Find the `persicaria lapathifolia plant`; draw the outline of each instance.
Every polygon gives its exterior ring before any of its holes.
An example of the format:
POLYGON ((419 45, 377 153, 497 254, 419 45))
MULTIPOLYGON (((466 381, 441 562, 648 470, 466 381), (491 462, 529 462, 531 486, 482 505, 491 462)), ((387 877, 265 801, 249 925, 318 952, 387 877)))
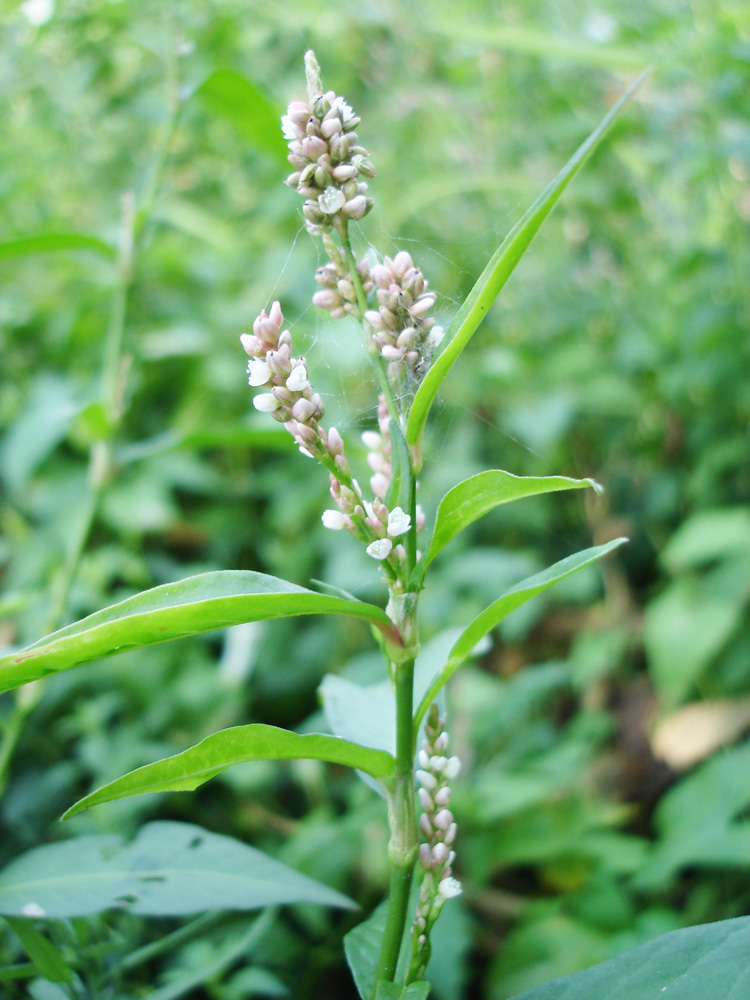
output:
MULTIPOLYGON (((334 734, 300 734, 257 723, 220 731, 181 753, 140 768, 83 797, 66 815, 106 801, 146 792, 192 790, 235 763, 261 759, 317 758, 351 766, 378 784, 386 800, 389 828, 390 885, 387 902, 370 917, 365 934, 358 927, 347 937, 347 955, 362 998, 425 997, 432 930, 445 904, 460 893, 460 839, 451 806, 451 782, 459 773, 459 759, 451 754, 440 702, 442 689, 479 643, 510 612, 565 577, 607 554, 625 540, 618 539, 573 555, 504 592, 463 628, 439 661, 422 658, 415 688, 415 662, 420 654, 419 601, 432 563, 460 531, 497 506, 538 494, 598 486, 590 479, 521 476, 490 469, 453 486, 440 501, 430 531, 417 498, 424 426, 439 387, 568 183, 598 144, 641 79, 622 97, 501 244, 444 332, 434 324, 436 296, 409 253, 356 259, 349 232, 372 208, 368 185, 376 171, 356 132, 361 122, 343 98, 323 89, 316 59, 307 53, 307 101, 293 101, 282 120, 292 171, 286 182, 302 196, 305 225, 324 250, 328 262, 317 270, 313 302, 336 318, 347 316, 359 321, 378 387, 371 427, 363 433, 368 469, 352 470, 342 434, 324 424, 325 408, 305 359, 297 354, 279 302, 262 312, 242 339, 255 408, 283 424, 305 456, 317 461, 328 473, 333 506, 321 514, 325 528, 350 532, 378 565, 389 595, 385 607, 307 589, 261 573, 230 570, 199 575, 138 594, 0 659, 0 691, 118 652, 245 622, 303 614, 341 614, 369 621, 382 651, 392 696, 386 717, 368 718, 367 728, 356 725, 362 699, 338 691, 329 722, 334 734)), ((321 886, 287 877, 285 895, 272 895, 274 902, 312 901, 341 906, 342 897, 321 886)), ((39 899, 28 900, 37 915, 46 909, 39 899)))

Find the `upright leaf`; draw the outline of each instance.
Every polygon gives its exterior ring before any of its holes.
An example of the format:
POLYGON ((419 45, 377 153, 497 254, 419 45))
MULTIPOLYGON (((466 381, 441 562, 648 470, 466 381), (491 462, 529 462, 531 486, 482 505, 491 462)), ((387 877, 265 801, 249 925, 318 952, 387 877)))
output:
POLYGON ((374 987, 378 959, 384 931, 387 911, 387 901, 379 905, 367 919, 359 924, 344 937, 344 947, 346 958, 360 996, 364 1000, 370 1000, 374 987))
POLYGON ((406 435, 407 444, 414 445, 419 442, 432 403, 443 380, 507 281, 536 234, 569 183, 602 139, 625 104, 645 79, 646 73, 642 73, 618 101, 511 231, 490 260, 446 331, 443 341, 444 347, 431 366, 417 392, 411 408, 406 435))
POLYGON ((28 956, 32 961, 39 975, 51 982, 70 982, 73 978, 73 972, 61 954, 51 941, 34 927, 32 920, 6 916, 7 923, 20 939, 28 956))
POLYGON ((434 532, 425 558, 421 562, 422 572, 444 547, 465 528, 494 508, 512 501, 551 492, 590 487, 601 493, 601 487, 592 479, 574 479, 562 476, 548 477, 520 477, 501 470, 487 470, 465 480, 454 487, 445 495, 439 504, 434 532))
POLYGON ((517 584, 472 620, 453 645, 446 664, 432 682, 422 700, 415 717, 415 729, 417 729, 426 711, 438 693, 464 662, 480 640, 511 612, 535 596, 548 589, 556 583, 604 556, 628 540, 624 538, 618 538, 603 545, 587 549, 566 558, 543 571, 517 584))
POLYGON ((731 1000, 750 997, 750 968, 747 957, 750 952, 750 916, 672 931, 582 972, 560 978, 527 991, 513 1000, 731 1000))
POLYGON ((0 915, 19 916, 33 909, 37 915, 60 919, 86 915, 112 908, 142 915, 175 916, 210 910, 252 910, 274 905, 306 902, 349 909, 354 905, 348 898, 230 837, 213 833, 192 824, 166 821, 145 824, 132 843, 126 844, 120 836, 109 834, 87 835, 33 849, 10 863, 0 874, 0 915))
POLYGON ((246 622, 306 614, 341 614, 366 619, 390 637, 394 634, 392 623, 381 609, 365 603, 313 592, 268 575, 249 571, 219 571, 190 577, 175 583, 162 585, 134 596, 59 630, 31 645, 0 658, 0 692, 50 674, 125 651, 246 622))
POLYGON ((91 806, 121 798, 144 793, 193 790, 234 764, 266 759, 317 759, 357 768, 377 778, 384 778, 393 774, 394 760, 390 753, 349 742, 336 736, 313 734, 303 735, 261 723, 225 729, 211 735, 196 745, 178 754, 139 768, 111 782, 81 799, 63 814, 65 819, 91 806))

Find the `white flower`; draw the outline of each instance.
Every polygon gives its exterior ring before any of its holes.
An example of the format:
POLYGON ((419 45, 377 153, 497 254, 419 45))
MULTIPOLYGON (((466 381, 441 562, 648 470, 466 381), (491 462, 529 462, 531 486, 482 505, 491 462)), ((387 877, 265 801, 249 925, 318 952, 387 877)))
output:
POLYGON ((323 512, 321 519, 324 526, 331 530, 341 530, 344 526, 344 515, 340 510, 328 509, 323 512))
POLYGON ((387 558, 391 551, 393 543, 388 539, 378 539, 370 544, 366 549, 366 553, 375 559, 382 560, 387 558))
POLYGON ((342 208, 346 201, 343 191, 333 186, 328 186, 323 193, 318 196, 318 204, 321 211, 326 214, 330 215, 334 215, 342 208))
POLYGON ((272 412, 279 408, 281 405, 280 401, 276 399, 276 397, 269 393, 256 396, 253 399, 253 404, 256 409, 262 412, 272 412))
POLYGON ((455 877, 448 877, 441 880, 438 886, 438 894, 445 899, 453 898, 461 894, 462 890, 461 884, 455 877))
POLYGON ((281 120, 283 136, 286 141, 292 141, 300 138, 300 131, 292 120, 288 115, 281 116, 281 120))
POLYGON ((248 364, 247 370, 248 376, 248 381, 250 386, 256 387, 265 385, 271 377, 271 371, 269 366, 264 360, 251 360, 248 364))
POLYGON ((404 512, 400 506, 395 508, 388 514, 387 531, 388 535, 392 537, 396 537, 403 534, 409 530, 411 523, 411 519, 409 515, 404 512))
POLYGON ((344 123, 350 121, 355 115, 353 110, 345 101, 343 97, 337 96, 331 104, 331 110, 335 112, 336 116, 344 123))
POLYGON ((290 391, 301 392, 308 388, 310 384, 308 378, 306 367, 303 363, 298 363, 293 369, 286 381, 286 386, 290 391))

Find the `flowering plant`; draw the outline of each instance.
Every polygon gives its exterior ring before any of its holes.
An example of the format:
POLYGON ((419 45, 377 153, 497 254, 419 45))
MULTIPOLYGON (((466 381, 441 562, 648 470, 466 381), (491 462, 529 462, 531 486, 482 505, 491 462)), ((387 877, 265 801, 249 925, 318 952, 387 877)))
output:
MULTIPOLYGON (((279 301, 259 313, 250 332, 241 336, 255 408, 283 424, 304 456, 318 462, 328 474, 333 506, 321 514, 324 528, 349 531, 377 565, 389 597, 382 607, 342 594, 310 590, 261 573, 240 570, 207 573, 146 591, 57 631, 0 659, 0 690, 7 690, 62 670, 129 649, 244 622, 303 614, 340 614, 369 621, 384 657, 384 673, 390 682, 388 709, 367 734, 352 733, 356 707, 339 691, 329 718, 332 733, 298 734, 257 723, 220 731, 181 753, 130 772, 84 797, 67 811, 66 817, 99 803, 145 792, 193 789, 235 763, 261 759, 309 758, 347 765, 361 772, 386 800, 389 826, 390 887, 387 904, 348 935, 346 953, 362 998, 426 997, 432 929, 446 903, 461 892, 458 825, 451 809, 451 784, 461 764, 450 752, 442 700, 443 688, 484 638, 511 611, 560 580, 606 555, 625 540, 619 538, 569 557, 503 593, 460 631, 439 661, 420 652, 419 602, 431 564, 461 531, 493 508, 530 496, 573 489, 599 488, 592 480, 562 477, 519 477, 502 470, 488 470, 455 485, 441 500, 429 532, 418 498, 424 428, 439 387, 563 191, 607 131, 638 82, 618 102, 506 238, 445 330, 435 324, 437 297, 409 253, 356 259, 349 228, 367 215, 373 204, 367 187, 376 170, 356 131, 361 122, 343 98, 323 88, 314 54, 306 56, 307 101, 293 101, 282 121, 292 171, 286 182, 302 196, 306 229, 321 245, 328 261, 317 269, 313 302, 333 318, 351 317, 359 323, 378 389, 371 427, 362 434, 370 475, 367 491, 354 474, 342 433, 324 425, 325 407, 304 357, 297 356, 279 301)), ((286 890, 254 903, 310 901, 347 906, 340 895, 286 877, 286 890)), ((50 910, 35 899, 18 902, 20 916, 45 916, 50 910)))

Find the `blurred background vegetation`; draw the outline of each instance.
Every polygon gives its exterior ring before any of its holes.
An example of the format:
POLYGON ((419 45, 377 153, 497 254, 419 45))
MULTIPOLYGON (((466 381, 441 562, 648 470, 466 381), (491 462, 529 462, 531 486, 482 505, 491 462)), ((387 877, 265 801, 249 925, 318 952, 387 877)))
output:
MULTIPOLYGON (((60 620, 71 620, 145 587, 213 568, 254 568, 302 583, 323 578, 371 600, 383 596, 355 542, 321 529, 327 478, 297 454, 286 434, 252 409, 238 337, 262 307, 279 297, 331 417, 353 447, 372 422, 374 393, 355 328, 312 309, 316 248, 301 227, 299 199, 282 184, 286 153, 277 118, 304 90, 302 54, 315 47, 327 85, 345 96, 363 119, 359 132, 377 167, 376 208, 357 233, 359 248, 408 248, 435 288, 446 321, 508 229, 640 70, 653 62, 653 75, 555 211, 448 381, 428 432, 422 492, 429 515, 443 490, 470 473, 494 466, 520 474, 592 475, 606 486, 605 498, 541 497, 491 515, 448 550, 424 599, 425 638, 465 621, 516 580, 577 549, 626 533, 632 542, 604 567, 578 576, 507 620, 488 651, 453 683, 448 705, 456 748, 467 763, 456 792, 462 897, 446 908, 432 976, 438 998, 503 1000, 544 979, 576 970, 671 928, 750 912, 749 745, 740 741, 750 725, 750 372, 748 343, 750 252, 750 8, 739 0, 554 1, 310 2, 30 0, 5 3, 1 50, 0 432, 0 645, 33 641, 51 624, 70 546, 87 504, 89 454, 109 418, 98 402, 106 331, 126 303, 114 461, 60 620), (129 190, 137 198, 133 270, 117 272, 129 190)), ((100 808, 60 828, 56 818, 80 794, 142 763, 184 748, 222 726, 252 721, 319 729, 318 685, 326 672, 378 679, 366 628, 334 619, 263 624, 129 654, 55 678, 24 722, 0 805, 0 864, 36 844, 82 831, 133 830, 152 817, 187 819, 254 844, 373 907, 386 891, 384 810, 372 792, 349 773, 312 762, 233 768, 194 795, 152 796, 100 808)), ((281 915, 248 966, 225 956, 227 935, 251 918, 238 916, 130 971, 110 997, 353 996, 339 938, 357 918, 298 907, 281 915)), ((117 914, 56 931, 96 987, 130 952, 178 925, 117 914)), ((0 935, 0 960, 18 960, 15 937, 0 935)))

